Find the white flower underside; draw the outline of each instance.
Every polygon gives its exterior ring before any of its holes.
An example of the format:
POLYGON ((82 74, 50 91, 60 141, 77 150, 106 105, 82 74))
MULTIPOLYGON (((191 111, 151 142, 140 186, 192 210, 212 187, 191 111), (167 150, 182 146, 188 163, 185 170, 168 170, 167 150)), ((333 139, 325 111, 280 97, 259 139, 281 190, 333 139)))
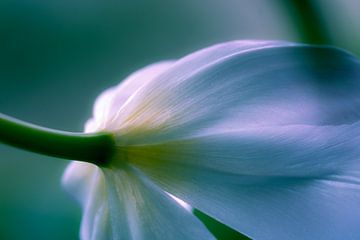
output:
POLYGON ((360 239, 360 189, 359 185, 360 155, 360 67, 358 59, 344 51, 327 47, 320 47, 273 41, 237 41, 218 45, 199 51, 177 61, 164 62, 147 67, 133 74, 119 85, 104 92, 96 101, 93 118, 87 123, 86 132, 109 131, 116 133, 119 159, 114 159, 112 167, 100 169, 90 164, 74 162, 68 167, 63 179, 65 185, 81 203, 84 212, 81 229, 81 239, 214 239, 198 219, 174 201, 167 193, 174 195, 223 223, 255 239, 360 239))

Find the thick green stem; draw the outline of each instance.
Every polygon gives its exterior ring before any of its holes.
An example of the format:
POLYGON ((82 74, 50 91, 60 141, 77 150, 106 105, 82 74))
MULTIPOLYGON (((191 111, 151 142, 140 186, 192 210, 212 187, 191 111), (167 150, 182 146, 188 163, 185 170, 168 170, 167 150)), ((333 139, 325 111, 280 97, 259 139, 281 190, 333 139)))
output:
POLYGON ((108 133, 98 133, 90 134, 59 131, 41 127, 18 120, 4 115, 0 113, 0 142, 16 147, 38 153, 61 158, 70 159, 88 162, 98 165, 104 165, 112 157, 114 150, 114 138, 112 134, 108 133))

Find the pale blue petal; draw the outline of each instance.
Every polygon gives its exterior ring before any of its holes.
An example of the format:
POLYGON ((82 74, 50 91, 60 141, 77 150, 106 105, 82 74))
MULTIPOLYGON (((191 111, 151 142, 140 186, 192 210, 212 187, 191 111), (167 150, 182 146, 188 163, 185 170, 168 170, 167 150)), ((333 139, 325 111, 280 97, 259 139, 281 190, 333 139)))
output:
MULTIPOLYGON (((114 170, 105 170, 106 188, 101 187, 101 198, 91 195, 88 190, 80 192, 88 200, 89 212, 83 222, 84 235, 92 237, 96 235, 117 239, 169 239, 164 230, 158 228, 159 224, 176 233, 170 239, 206 239, 207 230, 200 230, 195 219, 156 186, 147 180, 148 176, 165 190, 234 228, 256 239, 356 239, 360 237, 355 224, 360 220, 357 157, 360 153, 356 149, 359 144, 357 123, 360 118, 360 72, 359 61, 353 56, 338 49, 280 42, 243 42, 239 41, 215 46, 190 55, 174 63, 168 64, 154 74, 134 79, 147 79, 138 86, 135 80, 130 80, 112 90, 94 113, 95 117, 88 124, 88 131, 106 130, 116 132, 119 154, 134 166, 123 170, 122 159, 113 162, 114 170), (165 224, 171 212, 175 212, 175 225, 185 225, 186 220, 194 227, 176 232, 173 224, 165 224), (150 218, 160 219, 155 225, 151 224, 150 218), (101 226, 98 231, 90 226, 101 226), (156 211, 149 211, 153 205, 156 211)), ((74 192, 81 187, 73 186, 74 192)))
POLYGON ((83 214, 81 225, 80 236, 82 240, 96 240, 98 239, 109 240, 113 239, 110 227, 110 217, 108 209, 107 195, 105 186, 104 185, 104 179, 102 173, 99 168, 92 164, 81 162, 77 162, 73 161, 67 168, 62 179, 62 183, 66 190, 76 198, 82 206, 83 214))
POLYGON ((267 126, 293 124, 331 125, 336 124, 352 123, 360 119, 360 80, 360 71, 359 62, 355 57, 337 49, 325 47, 315 47, 304 45, 292 45, 280 42, 276 45, 272 46, 230 51, 210 61, 199 68, 189 67, 185 60, 180 60, 135 94, 131 98, 124 107, 117 110, 116 117, 107 125, 106 129, 112 131, 119 131, 119 144, 145 144, 187 137, 206 132, 220 131, 257 126, 267 126), (176 71, 177 67, 184 70, 182 74, 176 71))
POLYGON ((229 44, 229 52, 226 44, 203 50, 177 62, 130 98, 125 106, 117 111, 116 118, 106 126, 108 130, 117 132, 119 151, 132 164, 138 167, 168 192, 245 234, 258 239, 341 239, 359 235, 353 219, 360 220, 360 198, 357 184, 340 183, 340 179, 347 179, 351 171, 359 171, 357 161, 360 151, 357 151, 359 131, 356 123, 360 118, 360 65, 358 59, 343 51, 328 47, 317 47, 279 42, 266 46, 242 49, 239 42, 229 44), (354 214, 349 209, 357 209, 354 214))
POLYGON ((67 167, 62 177, 62 183, 65 187, 68 192, 78 201, 82 204, 86 201, 90 194, 93 182, 94 175, 97 170, 96 166, 92 164, 83 162, 73 161, 67 167))
POLYGON ((360 239, 360 229, 358 225, 360 220, 360 124, 338 126, 306 126, 302 125, 267 127, 233 131, 153 145, 128 147, 127 160, 139 168, 161 187, 170 193, 233 228, 255 239, 299 239, 360 239))
POLYGON ((123 166, 123 169, 103 169, 108 183, 109 200, 109 204, 111 219, 111 225, 114 239, 134 239, 141 240, 154 239, 165 240, 172 239, 176 240, 191 239, 197 240, 200 239, 214 239, 202 223, 188 211, 182 207, 168 195, 152 183, 138 171, 131 167, 123 166))
POLYGON ((114 240, 131 239, 141 240, 154 239, 165 240, 172 239, 176 240, 191 239, 214 239, 204 225, 190 212, 181 206, 171 197, 148 180, 138 171, 130 167, 123 166, 116 169, 109 169, 105 168, 101 170, 97 167, 91 168, 93 165, 75 162, 67 169, 63 179, 63 183, 67 189, 79 199, 83 209, 83 216, 81 226, 81 239, 86 240, 92 240, 105 239, 114 240))
POLYGON ((81 224, 80 235, 82 240, 96 240, 100 239, 107 240, 114 240, 111 229, 110 216, 109 208, 107 200, 107 194, 105 186, 105 182, 101 171, 97 168, 95 172, 92 175, 92 179, 88 183, 91 187, 89 194, 84 200, 82 204, 83 212, 82 220, 81 224))
POLYGON ((286 46, 294 46, 298 44, 282 41, 256 40, 239 40, 235 41, 217 44, 200 50, 190 54, 180 59, 173 64, 167 71, 162 74, 162 78, 166 78, 170 81, 177 81, 186 78, 190 76, 199 70, 214 63, 220 59, 230 56, 234 54, 245 54, 246 52, 268 48, 286 46))
MULTIPOLYGON (((181 207, 171 198, 165 193, 157 190, 153 193, 146 189, 147 196, 143 197, 144 199, 148 198, 154 201, 154 207, 160 202, 169 209, 158 209, 158 214, 150 211, 151 217, 158 217, 163 230, 152 229, 160 227, 154 221, 147 218, 147 220, 154 223, 153 225, 142 220, 138 223, 134 221, 131 215, 126 215, 125 202, 118 202, 122 199, 112 197, 108 197, 107 189, 118 189, 115 183, 111 181, 105 181, 101 170, 95 166, 91 164, 79 162, 73 162, 68 167, 63 177, 63 184, 70 193, 81 203, 83 210, 83 217, 81 227, 81 239, 142 239, 138 237, 149 240, 148 236, 157 236, 158 239, 167 239, 162 237, 169 236, 170 232, 164 233, 170 229, 181 240, 185 235, 188 239, 205 237, 205 239, 212 239, 212 237, 202 224, 191 214, 181 207), (172 223, 168 218, 173 218, 175 222, 185 226, 178 229, 178 225, 172 223), (189 227, 186 227, 183 219, 193 224, 189 227), (130 222, 135 223, 132 230, 128 228, 130 222), (131 232, 133 229, 137 233, 131 232), (135 229, 140 227, 144 229, 135 229), (171 229, 172 227, 179 230, 171 229)), ((94 108, 93 118, 88 121, 85 127, 85 132, 95 132, 101 130, 115 117, 117 108, 121 108, 128 100, 135 93, 172 65, 172 61, 166 61, 148 66, 134 73, 117 86, 104 91, 97 99, 94 108)), ((142 210, 141 214, 146 214, 150 208, 142 210)), ((124 178, 124 173, 114 178, 124 178)), ((130 194, 125 189, 123 194, 130 194)), ((146 191, 143 185, 141 190, 146 191)), ((150 187, 153 191, 155 187, 150 187)))
POLYGON ((103 130, 116 116, 117 111, 123 107, 133 94, 137 92, 140 89, 144 87, 153 80, 159 75, 165 71, 173 65, 173 61, 164 61, 158 63, 152 64, 141 69, 135 72, 129 76, 124 80, 117 86, 108 89, 101 93, 97 98, 94 105, 93 114, 93 118, 88 121, 85 128, 87 131, 85 132, 91 132, 103 130))

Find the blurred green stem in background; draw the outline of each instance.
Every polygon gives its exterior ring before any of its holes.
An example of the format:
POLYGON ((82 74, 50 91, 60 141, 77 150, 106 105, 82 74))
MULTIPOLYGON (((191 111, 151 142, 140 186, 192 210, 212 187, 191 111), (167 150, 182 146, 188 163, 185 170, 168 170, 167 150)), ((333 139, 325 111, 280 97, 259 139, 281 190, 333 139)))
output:
POLYGON ((59 131, 41 127, 18 120, 0 113, 0 142, 16 147, 45 155, 68 159, 78 160, 93 163, 101 166, 111 157, 115 146, 112 134, 108 133, 98 133, 90 134, 59 131))
POLYGON ((317 44, 330 44, 332 43, 330 35, 328 31, 326 22, 319 8, 317 1, 309 0, 279 0, 289 18, 292 22, 293 27, 295 27, 299 35, 301 41, 306 43, 317 44))

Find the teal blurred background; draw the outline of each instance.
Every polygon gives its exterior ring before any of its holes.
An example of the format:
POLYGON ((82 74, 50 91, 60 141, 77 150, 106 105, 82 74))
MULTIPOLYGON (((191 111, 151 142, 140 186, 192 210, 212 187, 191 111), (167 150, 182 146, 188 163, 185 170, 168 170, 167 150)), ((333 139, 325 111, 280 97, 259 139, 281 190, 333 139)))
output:
MULTIPOLYGON (((296 41, 301 41, 298 30, 292 21, 281 0, 84 0, 0 0, 0 112, 34 123, 52 128, 71 131, 82 131, 83 123, 90 117, 94 100, 101 91, 120 82, 123 78, 135 70, 151 63, 165 59, 178 58, 193 51, 215 43, 236 39, 282 39, 296 41)), ((39 155, 0 145, 0 239, 78 239, 81 212, 79 206, 61 187, 60 180, 68 161, 39 155)), ((328 32, 332 43, 359 54, 360 30, 360 2, 355 0, 312 1, 318 8, 323 21, 323 26, 328 32)))

